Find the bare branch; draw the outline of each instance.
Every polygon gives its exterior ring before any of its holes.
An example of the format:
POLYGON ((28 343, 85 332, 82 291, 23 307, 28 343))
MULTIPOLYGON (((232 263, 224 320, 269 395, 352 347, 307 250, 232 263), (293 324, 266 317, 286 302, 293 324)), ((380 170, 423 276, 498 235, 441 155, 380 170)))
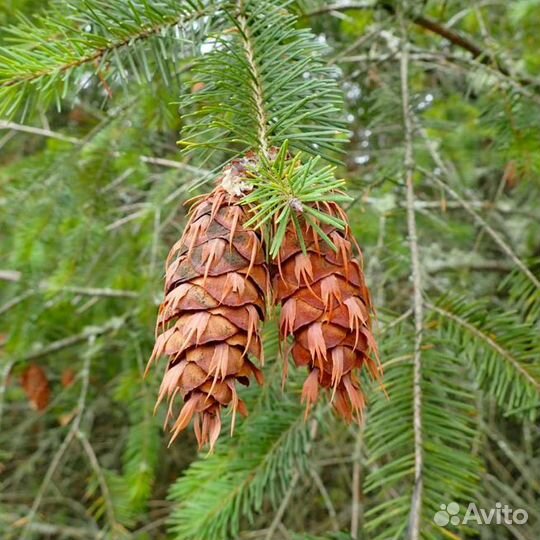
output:
POLYGON ((363 512, 361 501, 362 493, 362 459, 361 450, 363 438, 364 424, 356 431, 356 437, 353 455, 352 457, 353 463, 352 486, 351 522, 351 537, 356 540, 358 537, 359 530, 363 512))
MULTIPOLYGON (((81 539, 96 540, 96 531, 81 528, 37 521, 33 521, 29 526, 30 531, 37 533, 42 537, 59 538, 81 539)), ((21 522, 21 518, 16 515, 8 515, 4 516, 19 525, 21 522)))
POLYGON ((105 502, 106 512, 107 518, 112 530, 117 530, 121 525, 116 521, 113 503, 108 485, 94 450, 85 434, 78 428, 76 435, 80 442, 87 456, 91 466, 98 480, 103 498, 105 502))
POLYGON ((21 278, 21 272, 12 270, 0 270, 0 280, 5 281, 9 281, 16 282, 20 280, 21 278))
POLYGON ((13 122, 0 120, 0 129, 12 130, 22 132, 38 135, 59 140, 73 144, 82 144, 83 140, 73 137, 67 136, 57 132, 54 132, 48 129, 44 129, 15 123, 13 122))
POLYGON ((509 272, 514 268, 512 264, 504 261, 494 260, 472 260, 463 259, 456 261, 443 261, 435 262, 426 265, 425 269, 430 274, 434 274, 447 271, 464 270, 483 272, 496 272, 505 273, 509 272))
MULTIPOLYGON (((46 280, 40 282, 36 290, 28 291, 33 294, 39 291, 56 292, 68 292, 85 296, 109 297, 114 298, 135 298, 140 295, 135 291, 107 288, 100 288, 73 286, 57 286, 49 284, 46 280)), ((0 280, 5 280, 15 282, 22 281, 23 275, 20 271, 4 270, 0 270, 0 280)), ((0 308, 0 313, 2 313, 2 308, 0 308)))
MULTIPOLYGON (((281 503, 266 533, 265 540, 273 540, 276 530, 281 523, 286 511, 295 488, 300 478, 300 473, 297 469, 293 474, 293 475, 290 481, 288 490, 284 495, 281 503)), ((316 419, 311 420, 310 433, 310 440, 306 446, 306 453, 309 453, 312 445, 312 441, 315 439, 318 429, 318 423, 316 419)))
POLYGON ((13 298, 1 306, 0 307, 0 315, 5 313, 17 305, 33 295, 36 292, 32 290, 31 291, 27 291, 13 298))
POLYGON ((16 362, 15 360, 11 360, 6 363, 2 372, 2 378, 0 382, 0 425, 1 423, 2 416, 3 414, 4 398, 8 382, 9 377, 12 369, 16 362))
POLYGON ((122 326, 126 318, 116 317, 111 319, 105 324, 99 327, 88 327, 83 332, 58 340, 47 345, 34 352, 27 355, 21 360, 28 361, 37 359, 47 355, 76 345, 87 340, 103 335, 118 329, 122 326))
MULTIPOLYGON (((12 130, 55 139, 70 143, 76 145, 83 145, 87 140, 65 135, 61 133, 49 130, 12 122, 0 120, 0 129, 12 130)), ((208 174, 210 171, 181 162, 163 158, 143 155, 139 158, 141 162, 165 167, 191 171, 197 174, 208 174)), ((122 152, 112 152, 113 157, 122 157, 122 152)), ((0 279, 9 279, 3 278, 0 273, 0 279)))
POLYGON ((407 222, 412 268, 413 294, 413 307, 415 326, 415 337, 413 367, 413 416, 415 461, 414 480, 409 526, 409 540, 416 540, 420 538, 423 486, 423 465, 422 400, 421 382, 422 378, 422 363, 421 352, 423 333, 423 304, 420 260, 418 244, 415 212, 414 175, 416 167, 413 148, 413 124, 410 106, 408 77, 409 47, 406 23, 404 18, 400 15, 401 37, 401 61, 400 65, 403 118, 405 134, 405 154, 404 163, 406 179, 407 207, 407 222))
POLYGON ((337 514, 331 499, 330 495, 317 471, 311 467, 310 469, 310 473, 320 493, 328 513, 331 525, 333 530, 337 532, 340 530, 339 524, 337 520, 337 514))
POLYGON ((67 292, 77 294, 84 296, 106 297, 111 298, 135 298, 139 297, 139 292, 134 291, 106 288, 95 288, 72 286, 65 286, 58 288, 47 285, 45 290, 60 292, 67 292))

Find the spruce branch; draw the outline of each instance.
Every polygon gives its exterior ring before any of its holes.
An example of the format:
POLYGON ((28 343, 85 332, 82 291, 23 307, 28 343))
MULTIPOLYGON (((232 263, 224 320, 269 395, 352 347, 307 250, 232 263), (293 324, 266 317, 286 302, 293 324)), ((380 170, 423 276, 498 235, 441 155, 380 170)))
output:
POLYGON ((495 339, 488 334, 467 321, 467 320, 449 311, 435 305, 428 303, 426 306, 430 309, 448 319, 458 324, 475 337, 483 341, 500 356, 508 362, 517 373, 535 389, 540 393, 540 381, 536 375, 529 371, 526 365, 522 363, 509 352, 502 347, 495 339))
MULTIPOLYGON (((403 322, 384 340, 382 353, 386 387, 389 399, 377 395, 373 397, 366 429, 367 476, 364 485, 364 495, 372 503, 364 515, 366 533, 375 540, 407 537, 407 529, 411 522, 411 502, 415 489, 415 434, 413 422, 414 414, 414 366, 409 360, 413 355, 407 352, 407 341, 415 336, 403 322)), ((474 421, 476 405, 472 388, 465 376, 467 372, 463 360, 453 348, 452 340, 440 339, 434 341, 436 336, 430 335, 430 343, 436 344, 433 349, 423 349, 422 385, 424 465, 423 490, 421 513, 421 537, 439 538, 440 533, 430 519, 442 500, 469 500, 476 493, 481 469, 479 460, 470 453, 477 431, 474 421)))
POLYGON ((159 73, 167 83, 172 77, 166 62, 181 56, 176 49, 170 46, 168 56, 161 41, 174 37, 178 42, 191 36, 202 35, 201 31, 192 29, 192 23, 212 14, 217 8, 213 2, 206 4, 198 0, 184 0, 180 3, 172 0, 160 3, 159 10, 149 2, 136 3, 119 1, 88 0, 79 5, 70 5, 67 10, 60 5, 53 7, 33 20, 23 17, 17 26, 7 27, 4 31, 9 46, 0 47, 0 114, 11 116, 19 109, 27 110, 30 95, 42 104, 51 98, 58 102, 66 95, 68 87, 74 86, 78 76, 85 68, 95 74, 107 94, 111 94, 110 82, 114 73, 126 80, 130 71, 136 80, 151 80, 154 72, 159 73), (155 68, 150 69, 147 42, 151 43, 150 48, 155 68), (123 56, 129 68, 122 63, 123 56))
POLYGON ((238 0, 237 6, 239 11, 237 17, 239 29, 242 35, 242 41, 250 73, 250 80, 253 92, 253 99, 255 104, 258 129, 258 147, 263 156, 268 159, 269 157, 269 147, 268 122, 266 115, 265 104, 261 75, 255 59, 255 53, 252 35, 245 12, 244 0, 238 0))
MULTIPOLYGON (((267 530, 265 537, 265 540, 272 540, 276 531, 281 523, 288 507, 292 495, 297 484, 301 477, 301 470, 295 470, 289 483, 289 486, 282 499, 281 503, 278 508, 270 525, 267 530)), ((310 452, 313 440, 315 439, 318 429, 318 421, 314 419, 310 422, 309 441, 306 445, 305 449, 306 455, 310 452)))
MULTIPOLYGON (((238 426, 234 437, 221 441, 215 453, 202 460, 195 461, 185 473, 170 489, 169 498, 176 503, 170 519, 170 528, 177 540, 207 539, 224 540, 238 536, 242 517, 251 521, 262 508, 265 501, 269 499, 273 507, 278 508, 296 471, 306 472, 305 453, 310 440, 308 430, 303 419, 304 411, 296 396, 290 399, 283 395, 280 385, 279 362, 273 362, 267 369, 267 384, 261 389, 248 388, 241 397, 246 399, 250 415, 238 426), (275 405, 279 400, 280 408, 276 409, 275 405)), ((266 357, 276 357, 278 352, 277 330, 269 330, 264 343, 266 357)), ((298 380, 293 386, 295 394, 299 392, 298 380)))
POLYGON ((250 150, 259 150, 262 156, 268 158, 271 147, 280 147, 288 140, 291 148, 322 156, 336 162, 346 135, 345 125, 342 119, 342 96, 335 82, 334 70, 326 66, 323 60, 324 48, 307 29, 296 28, 296 18, 285 10, 279 1, 271 0, 238 0, 224 5, 223 15, 212 50, 198 59, 193 66, 194 78, 202 87, 195 92, 186 90, 180 104, 185 124, 179 143, 186 151, 205 150, 207 158, 219 151, 221 162, 224 155, 244 154, 250 150))
POLYGON ((310 157, 302 164, 302 154, 291 157, 288 152, 288 141, 285 142, 273 160, 262 159, 248 174, 248 180, 254 187, 253 192, 244 198, 243 203, 252 207, 254 216, 245 224, 249 227, 270 229, 265 234, 269 239, 268 253, 271 258, 276 258, 285 238, 287 227, 292 220, 300 239, 303 237, 299 226, 297 215, 301 214, 317 231, 323 240, 335 249, 330 239, 322 230, 318 223, 334 226, 341 230, 345 228, 343 220, 326 214, 324 205, 330 201, 344 203, 350 201, 350 197, 343 192, 344 182, 335 178, 333 166, 319 166, 320 157, 310 157))
POLYGON ((481 302, 472 302, 466 298, 445 296, 435 304, 430 303, 426 305, 433 313, 437 314, 442 323, 441 332, 460 346, 470 359, 481 387, 496 399, 497 403, 509 414, 520 414, 521 416, 535 418, 540 402, 540 370, 537 360, 540 350, 535 329, 528 324, 521 322, 514 312, 501 312, 481 302))

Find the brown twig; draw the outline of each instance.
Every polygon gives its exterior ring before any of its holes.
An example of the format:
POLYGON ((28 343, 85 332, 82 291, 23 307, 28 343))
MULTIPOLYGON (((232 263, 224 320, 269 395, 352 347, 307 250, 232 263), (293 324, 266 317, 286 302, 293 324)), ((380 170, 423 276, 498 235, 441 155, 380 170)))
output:
MULTIPOLYGON (((489 52, 483 49, 475 42, 471 39, 426 16, 410 13, 406 15, 413 23, 420 27, 445 39, 452 44, 470 53, 473 59, 477 60, 483 64, 493 67, 502 74, 508 77, 513 77, 508 68, 499 61, 489 52)), ((391 3, 382 1, 377 3, 369 2, 344 2, 330 5, 313 11, 306 14, 306 16, 312 16, 321 15, 335 11, 359 10, 372 9, 382 9, 392 15, 396 15, 396 9, 391 3)), ((516 79, 521 85, 528 86, 540 86, 540 82, 526 77, 520 77, 516 79)))

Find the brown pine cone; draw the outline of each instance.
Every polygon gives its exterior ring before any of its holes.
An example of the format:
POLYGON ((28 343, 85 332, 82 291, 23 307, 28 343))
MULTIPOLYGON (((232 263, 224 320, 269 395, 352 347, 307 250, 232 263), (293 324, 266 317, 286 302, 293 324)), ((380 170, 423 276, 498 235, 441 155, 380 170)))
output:
POLYGON ((269 286, 269 278, 259 234, 243 227, 249 216, 249 209, 239 204, 244 194, 250 187, 243 180, 246 165, 252 157, 248 156, 226 168, 218 186, 210 195, 197 198, 191 210, 191 216, 182 237, 172 248, 166 264, 165 299, 160 307, 156 330, 156 343, 147 368, 161 355, 169 356, 168 366, 162 382, 156 406, 166 397, 169 403, 166 424, 174 417, 173 405, 178 394, 183 400, 184 404, 171 429, 172 433, 171 442, 187 427, 193 417, 199 448, 207 444, 213 449, 221 429, 221 409, 231 405, 233 417, 232 430, 237 410, 244 416, 248 414, 245 404, 238 396, 236 382, 248 385, 252 376, 262 385, 263 373, 248 359, 249 354, 263 362, 263 353, 260 335, 260 325, 265 315, 265 299, 269 286))
MULTIPOLYGON (((336 412, 349 422, 354 416, 359 420, 365 405, 365 399, 356 373, 365 365, 374 379, 381 376, 376 343, 371 330, 371 303, 360 261, 353 254, 353 244, 359 249, 351 235, 348 225, 342 230, 317 223, 336 248, 336 252, 303 220, 300 208, 298 215, 307 252, 303 254, 295 226, 289 226, 278 259, 278 270, 274 279, 275 299, 282 304, 280 331, 283 342, 291 335, 294 341, 290 349, 296 366, 306 366, 310 372, 303 386, 302 401, 306 403, 306 415, 317 400, 320 387, 331 390, 331 399, 336 412)), ((347 222, 346 214, 335 202, 314 206, 317 210, 347 222)))

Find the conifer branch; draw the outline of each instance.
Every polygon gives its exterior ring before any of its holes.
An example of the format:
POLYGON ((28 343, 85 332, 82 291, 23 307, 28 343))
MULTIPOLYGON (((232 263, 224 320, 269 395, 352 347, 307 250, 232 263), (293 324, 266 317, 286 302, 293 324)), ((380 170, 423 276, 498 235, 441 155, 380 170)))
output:
POLYGON ((256 61, 254 48, 251 33, 245 11, 244 0, 238 0, 237 4, 239 12, 237 18, 240 31, 242 35, 242 41, 246 57, 250 72, 250 82, 253 92, 253 97, 256 109, 259 147, 263 156, 268 159, 269 155, 269 147, 268 124, 266 115, 264 93, 263 94, 262 79, 256 61))
POLYGON ((79 5, 70 6, 68 10, 61 6, 54 5, 42 15, 37 16, 34 20, 24 19, 16 26, 7 27, 4 32, 16 45, 0 47, 0 113, 11 116, 20 108, 26 113, 33 101, 47 105, 51 99, 59 103, 74 84, 74 74, 88 68, 98 77, 99 83, 110 98, 112 94, 111 84, 112 74, 117 73, 124 85, 130 72, 140 84, 144 78, 148 81, 158 72, 168 84, 173 74, 166 63, 182 55, 177 49, 170 47, 170 58, 164 51, 163 41, 170 37, 176 39, 177 45, 189 32, 192 37, 203 33, 200 26, 195 33, 193 23, 213 14, 217 8, 212 1, 208 4, 191 0, 179 2, 169 0, 160 3, 159 9, 150 2, 135 3, 116 0, 105 3, 98 0, 88 0, 79 5), (147 53, 150 48, 153 52, 154 68, 150 69, 147 53), (127 67, 121 64, 123 56, 127 61, 127 67))
MULTIPOLYGON (((289 486, 283 497, 280 505, 276 512, 274 517, 265 535, 265 540, 273 540, 275 532, 281 523, 289 504, 289 502, 296 486, 301 477, 301 471, 297 469, 293 474, 289 484, 289 486)), ((318 421, 314 418, 310 424, 310 430, 309 435, 310 439, 306 445, 304 453, 309 454, 313 441, 317 435, 318 427, 318 421)))
MULTIPOLYGON (((109 54, 113 54, 120 49, 128 47, 139 41, 144 40, 159 34, 163 30, 176 25, 181 22, 185 23, 189 22, 190 18, 186 18, 182 15, 177 16, 164 19, 160 24, 146 28, 141 28, 123 39, 113 40, 105 46, 100 47, 88 54, 82 55, 74 60, 29 73, 4 79, 0 79, 0 89, 7 88, 34 81, 37 79, 63 73, 86 64, 100 64, 103 57, 109 54)), ((203 12, 195 12, 191 18, 194 19, 203 15, 203 12)))
POLYGON ((215 152, 226 152, 234 155, 258 148, 262 156, 267 157, 271 147, 281 147, 287 140, 291 148, 322 156, 336 163, 346 131, 341 115, 343 101, 332 74, 334 70, 324 64, 321 52, 326 48, 316 41, 310 31, 296 27, 296 18, 284 9, 280 2, 273 0, 236 0, 225 7, 220 32, 216 32, 216 47, 195 62, 193 72, 196 79, 202 86, 198 92, 184 92, 181 107, 185 122, 180 144, 186 151, 206 149, 205 159, 215 152), (231 31, 231 19, 235 27, 231 31))
POLYGON ((353 462, 353 466, 351 488, 352 494, 350 535, 355 540, 357 540, 361 521, 361 515, 363 511, 361 500, 362 482, 361 474, 362 458, 361 452, 364 438, 364 425, 360 426, 356 432, 354 451, 352 458, 353 462))
MULTIPOLYGON (((468 536, 470 530, 438 527, 432 518, 442 502, 484 502, 503 493, 513 507, 529 511, 529 524, 502 532, 531 538, 536 517, 533 461, 540 401, 539 285, 534 180, 540 174, 538 85, 523 85, 540 38, 525 28, 533 7, 499 3, 487 33, 465 32, 463 13, 482 18, 486 4, 445 6, 444 0, 420 6, 405 0, 83 0, 49 3, 42 18, 22 2, 23 15, 11 40, 3 27, 0 51, 0 116, 12 110, 28 120, 0 121, 0 267, 0 364, 1 454, 19 456, 0 467, 7 492, 1 498, 0 527, 27 536, 169 536, 177 540, 221 540, 276 537, 292 540, 332 540, 361 537, 377 540, 468 536), (141 369, 152 338, 147 319, 156 306, 148 294, 159 279, 159 253, 184 224, 183 200, 224 166, 247 175, 251 188, 238 208, 251 211, 226 234, 227 215, 205 213, 185 255, 197 266, 219 243, 225 250, 206 269, 250 254, 243 237, 252 236, 274 255, 287 246, 292 207, 316 223, 327 218, 322 234, 339 237, 346 220, 324 214, 325 204, 346 208, 372 277, 380 286, 373 296, 382 324, 376 328, 388 396, 366 385, 369 402, 361 439, 351 429, 318 415, 320 431, 312 448, 300 398, 303 359, 290 368, 286 392, 280 387, 281 363, 277 361, 277 324, 271 320, 264 340, 268 362, 264 387, 234 385, 250 413, 228 437, 233 415, 223 414, 223 434, 213 454, 196 456, 192 438, 186 437, 166 452, 159 423, 151 416, 150 385, 141 387, 141 369), (17 379, 30 360, 50 381, 51 401, 42 413, 29 410, 17 379), (71 350, 81 354, 100 334, 104 344, 92 358, 92 374, 100 384, 98 395, 88 384, 86 403, 80 405, 81 374, 73 381, 71 350), (111 410, 99 427, 100 446, 84 427, 87 410, 111 410), (325 161, 339 162, 348 127, 352 132, 343 173, 350 183, 348 190, 325 161), (189 156, 174 157, 171 137, 178 128, 189 156), (298 21, 289 9, 331 14, 298 21), (78 104, 69 115, 52 111, 53 102, 78 104), (172 93, 180 98, 181 122, 168 105, 172 93), (176 482, 158 471, 183 468, 176 482), (499 202, 488 201, 498 184, 504 195, 499 202), (170 502, 152 500, 152 494, 168 491, 170 502), (138 298, 137 318, 124 311, 138 298), (435 302, 427 299, 441 291, 450 291, 435 302), (190 18, 193 11, 206 11, 202 18, 190 18), (445 134, 443 146, 431 132, 445 134), (21 81, 2 87, 6 77, 21 81), (479 229, 485 241, 473 244, 479 229), (180 24, 165 25, 184 13, 180 24), (517 42, 520 54, 507 53, 517 42), (179 92, 163 84, 179 83, 179 92), (95 112, 105 102, 108 113, 95 112)), ((243 346, 244 330, 226 339, 251 313, 265 314, 263 278, 248 268, 231 277, 257 300, 252 311, 236 296, 226 309, 219 293, 225 278, 216 279, 214 299, 192 311, 201 289, 174 282, 187 319, 196 311, 210 312, 222 341, 234 358, 221 355, 221 379, 252 370, 243 346)), ((235 408, 231 386, 217 389, 214 328, 199 340, 199 324, 189 323, 195 342, 166 366, 173 368, 188 357, 198 361, 200 389, 235 408)), ((348 254, 329 252, 326 241, 309 248, 327 254, 312 272, 336 277, 336 260, 351 278, 348 254)), ((300 345, 310 338, 305 317, 317 315, 307 292, 295 295, 300 345)), ((173 413, 195 394, 185 373, 165 382, 177 400, 173 413)), ((187 269, 181 262, 167 274, 174 280, 187 269)), ((347 311, 329 310, 347 327, 347 311)), ((169 352, 183 332, 163 345, 169 352)), ((262 252, 257 260, 275 270, 262 252)))
POLYGON ((508 362, 514 370, 518 373, 540 394, 540 380, 527 370, 524 364, 512 355, 511 352, 502 347, 493 337, 484 332, 479 328, 470 323, 465 319, 439 306, 429 303, 425 306, 431 310, 456 323, 475 337, 481 340, 500 356, 508 362))
POLYGON ((409 527, 409 539, 414 540, 420 539, 423 489, 423 469, 424 465, 423 448, 422 415, 422 364, 421 351, 423 335, 423 307, 421 273, 415 212, 414 175, 416 167, 414 158, 413 141, 413 127, 410 108, 408 73, 408 38, 405 20, 400 13, 401 39, 401 61, 400 66, 403 119, 405 134, 405 153, 404 164, 406 180, 407 206, 407 223, 412 266, 413 296, 413 307, 415 326, 413 390, 413 415, 415 458, 415 470, 409 527))

